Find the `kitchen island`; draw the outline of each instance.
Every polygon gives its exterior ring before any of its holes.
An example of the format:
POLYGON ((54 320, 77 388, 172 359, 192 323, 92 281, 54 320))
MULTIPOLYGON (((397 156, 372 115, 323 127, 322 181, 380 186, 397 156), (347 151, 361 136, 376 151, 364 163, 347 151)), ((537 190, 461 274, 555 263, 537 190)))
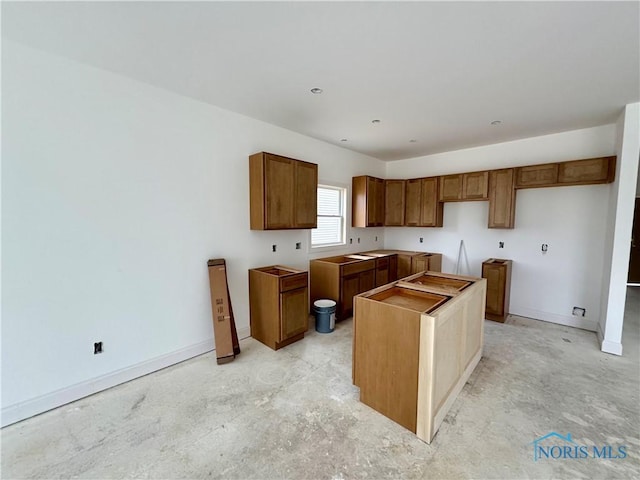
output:
POLYGON ((430 443, 448 411, 478 363, 482 355, 486 284, 486 279, 432 272, 422 272, 357 295, 354 300, 353 329, 353 383, 360 388, 361 401, 413 432, 423 441, 430 443))

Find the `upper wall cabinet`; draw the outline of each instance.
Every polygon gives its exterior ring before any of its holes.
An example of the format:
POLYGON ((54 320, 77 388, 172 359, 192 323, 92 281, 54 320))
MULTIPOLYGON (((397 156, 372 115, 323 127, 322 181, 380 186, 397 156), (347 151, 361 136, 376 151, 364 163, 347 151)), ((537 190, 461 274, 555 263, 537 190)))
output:
POLYGON ((405 180, 384 180, 385 190, 385 215, 384 226, 400 226, 404 225, 405 203, 405 180))
POLYGON ((385 218, 385 189, 384 180, 375 177, 367 176, 358 176, 352 178, 352 227, 368 227, 383 226, 385 218))
POLYGON ((465 173, 463 176, 463 189, 462 200, 486 200, 488 197, 488 179, 489 175, 488 171, 465 173))
POLYGON ((612 182, 615 176, 615 161, 616 157, 606 157, 602 158, 597 158, 571 161, 560 163, 558 169, 558 183, 561 185, 578 185, 583 184, 606 183, 612 182))
POLYGON ((441 202, 456 201, 462 200, 462 196, 463 174, 456 174, 439 177, 439 199, 441 202))
POLYGON ((489 213, 488 228, 514 228, 515 208, 515 173, 514 169, 504 169, 500 170, 494 170, 489 172, 489 213))
POLYGON ((461 174, 449 175, 440 177, 439 190, 440 188, 439 198, 441 202, 480 200, 487 200, 488 196, 488 171, 482 172, 474 172, 461 174))
POLYGON ((529 188, 607 183, 613 182, 615 175, 615 156, 578 160, 557 163, 520 167, 516 169, 516 188, 529 188))
POLYGON ((310 163, 264 152, 249 156, 250 183, 250 229, 257 230, 295 229, 316 228, 317 224, 317 184, 318 170, 316 164, 310 163))
POLYGON ((423 178, 407 180, 405 190, 405 226, 411 226, 434 227, 442 227, 443 217, 443 203, 439 201, 439 177, 431 177, 427 178, 423 178))

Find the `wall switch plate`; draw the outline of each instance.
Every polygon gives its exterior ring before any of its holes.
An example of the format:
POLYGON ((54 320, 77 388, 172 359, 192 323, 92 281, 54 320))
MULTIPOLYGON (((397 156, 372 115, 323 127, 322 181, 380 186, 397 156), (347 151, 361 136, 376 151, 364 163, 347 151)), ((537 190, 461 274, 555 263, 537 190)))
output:
POLYGON ((277 246, 278 245, 274 244, 272 246, 272 252, 276 252, 277 248, 277 246))
POLYGON ((94 345, 94 355, 97 354, 99 354, 103 352, 102 342, 101 341, 99 342, 95 342, 94 345))
POLYGON ((504 242, 500 241, 499 244, 499 248, 504 248, 504 242))
POLYGON ((295 248, 299 250, 300 248, 301 250, 301 242, 296 242, 296 246, 295 248))
POLYGON ((423 237, 420 237, 419 239, 419 243, 423 243, 423 237))

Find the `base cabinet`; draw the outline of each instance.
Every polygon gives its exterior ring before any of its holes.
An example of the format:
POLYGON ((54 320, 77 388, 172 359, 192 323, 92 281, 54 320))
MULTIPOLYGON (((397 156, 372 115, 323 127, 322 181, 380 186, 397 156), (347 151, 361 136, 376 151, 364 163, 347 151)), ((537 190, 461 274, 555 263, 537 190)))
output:
POLYGON ((479 278, 430 273, 428 275, 418 274, 367 292, 355 297, 353 356, 353 382, 360 390, 360 401, 413 432, 423 441, 430 443, 452 405, 481 358, 483 343, 483 324, 486 280, 479 278))
POLYGON ((250 324, 252 337, 275 350, 290 344, 303 338, 309 324, 308 283, 308 273, 288 267, 273 265, 249 270, 250 324))
POLYGON ((353 311, 353 298, 360 293, 374 288, 375 283, 376 267, 375 259, 358 259, 356 255, 352 257, 344 255, 310 260, 310 279, 311 303, 321 299, 328 299, 336 301, 336 320, 342 320, 351 316, 353 311))
POLYGON ((482 277, 487 280, 486 306, 486 319, 503 323, 509 314, 509 307, 511 278, 512 260, 498 259, 491 258, 482 263, 482 277))

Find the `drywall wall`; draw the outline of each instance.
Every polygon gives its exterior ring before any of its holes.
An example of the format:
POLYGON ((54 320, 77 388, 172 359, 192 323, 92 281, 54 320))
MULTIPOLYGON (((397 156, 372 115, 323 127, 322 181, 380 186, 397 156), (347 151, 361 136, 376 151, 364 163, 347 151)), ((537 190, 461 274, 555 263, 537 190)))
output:
POLYGON ((605 282, 602 294, 602 302, 605 308, 598 326, 598 334, 602 351, 618 355, 622 355, 622 338, 630 249, 635 202, 636 182, 639 172, 640 138, 640 103, 626 106, 617 123, 616 152, 618 160, 616 177, 609 194, 609 212, 606 233, 606 254, 603 274, 605 282))
MULTIPOLYGON (((443 253, 443 271, 455 272, 461 239, 465 244, 459 264, 459 274, 481 275, 481 261, 492 257, 512 259, 513 264, 510 313, 583 328, 595 331, 602 313, 601 294, 602 288, 606 222, 611 184, 519 190, 516 196, 515 228, 511 230, 487 229, 488 202, 445 203, 443 228, 418 228, 398 227, 385 229, 385 243, 399 248, 428 250, 443 253), (586 317, 577 317, 572 315, 572 306, 586 307, 586 317), (549 245, 546 254, 541 251, 542 243, 549 245), (498 248, 502 240, 505 248, 498 248), (421 236, 425 243, 418 243, 421 236)), ((557 134, 389 163, 387 167, 387 178, 410 178, 611 155, 615 154, 615 124, 600 127, 557 134)))
MULTIPOLYGON (((214 348, 206 260, 221 257, 227 259, 229 288, 239 334, 248 335, 248 268, 280 263, 300 268, 308 268, 309 230, 266 232, 249 230, 248 155, 264 150, 318 163, 320 180, 350 185, 352 176, 366 173, 383 177, 385 166, 380 161, 112 74, 3 40, 2 119, 2 231, 3 282, 2 301, 2 423, 6 424, 214 348), (105 353, 93 355, 93 342, 102 340, 105 353), (279 245, 276 254, 271 252, 271 244, 279 245)), ((356 232, 361 240, 343 251, 380 248, 384 242, 382 228, 356 232)))

